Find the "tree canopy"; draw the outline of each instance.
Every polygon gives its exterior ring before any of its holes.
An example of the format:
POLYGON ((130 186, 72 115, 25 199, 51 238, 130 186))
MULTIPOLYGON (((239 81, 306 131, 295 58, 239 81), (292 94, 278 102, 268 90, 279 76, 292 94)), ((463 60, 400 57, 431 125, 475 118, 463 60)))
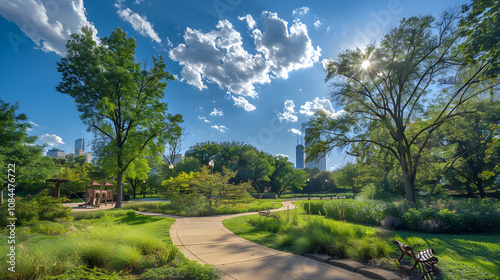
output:
POLYGON ((499 81, 486 81, 481 79, 493 65, 490 61, 480 61, 473 65, 467 64, 462 54, 458 49, 461 34, 457 26, 459 15, 455 10, 448 10, 437 20, 429 15, 425 16, 405 18, 385 35, 378 44, 367 46, 365 50, 346 50, 327 63, 325 69, 327 82, 331 82, 333 100, 343 107, 345 114, 338 116, 332 116, 323 111, 318 111, 306 125, 310 132, 306 141, 311 141, 312 145, 308 149, 308 159, 320 153, 325 153, 337 147, 351 149, 353 144, 361 147, 373 145, 392 154, 400 168, 405 188, 406 199, 411 203, 415 203, 415 181, 420 164, 430 137, 442 124, 472 112, 459 109, 470 100, 493 89, 499 81), (425 114, 429 104, 441 103, 437 114, 427 119, 425 114))
POLYGON ((69 95, 74 98, 82 121, 95 136, 98 144, 94 151, 100 162, 107 170, 116 175, 117 187, 117 208, 121 207, 123 184, 123 175, 133 178, 133 166, 144 164, 145 156, 156 156, 170 136, 179 132, 180 128, 178 124, 183 121, 181 115, 172 115, 167 113, 167 104, 162 101, 165 96, 165 90, 168 81, 175 79, 170 73, 165 71, 166 65, 162 56, 152 58, 153 66, 147 67, 135 62, 136 41, 119 28, 108 36, 103 38, 98 42, 94 41, 90 27, 83 27, 81 34, 72 34, 66 46, 68 54, 57 63, 57 70, 61 73, 62 78, 56 89, 60 93, 69 95))

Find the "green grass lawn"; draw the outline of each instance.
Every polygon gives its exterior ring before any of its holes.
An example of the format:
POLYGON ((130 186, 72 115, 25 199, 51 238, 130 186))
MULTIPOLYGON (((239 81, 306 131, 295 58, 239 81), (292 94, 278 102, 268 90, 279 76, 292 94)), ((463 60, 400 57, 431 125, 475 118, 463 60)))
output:
POLYGON ((184 204, 176 206, 173 206, 171 202, 140 202, 127 204, 123 205, 122 209, 131 209, 139 211, 185 216, 205 216, 254 212, 261 210, 276 209, 280 208, 283 206, 280 199, 276 200, 264 199, 253 199, 242 201, 230 200, 217 200, 217 202, 213 202, 212 207, 202 203, 203 204, 192 205, 184 204))
MULTIPOLYGON (((197 275, 206 275, 195 279, 218 279, 214 268, 209 266, 202 266, 185 258, 172 243, 169 234, 169 229, 176 220, 169 218, 136 215, 133 211, 119 210, 105 210, 80 213, 75 213, 75 220, 62 223, 43 221, 16 230, 16 273, 8 272, 6 261, 1 256, 0 270, 0 279, 135 279, 160 279, 158 275, 171 276, 173 280, 182 277, 188 278, 197 275), (162 271, 158 273, 157 269, 162 271)), ((0 237, 0 255, 5 257, 8 252, 7 235, 3 233, 0 237)))
MULTIPOLYGON (((308 234, 306 226, 310 219, 318 221, 329 220, 332 225, 343 224, 347 227, 353 226, 359 228, 357 231, 365 231, 363 237, 354 242, 363 242, 363 238, 372 240, 374 233, 379 236, 390 248, 389 256, 397 259, 400 255, 399 249, 391 242, 395 238, 419 250, 431 247, 435 250, 435 254, 439 261, 436 279, 500 279, 500 235, 475 235, 469 234, 461 235, 439 234, 431 234, 403 231, 388 232, 384 231, 376 233, 378 230, 372 227, 343 222, 333 221, 322 216, 301 214, 300 208, 296 225, 285 223, 278 232, 266 231, 249 223, 260 218, 256 215, 245 216, 224 220, 223 224, 234 233, 248 240, 276 249, 297 253, 303 241, 293 240, 286 240, 292 237, 296 238, 308 234), (288 233, 295 228, 302 232, 295 236, 288 233)), ((286 221, 286 211, 282 211, 279 218, 286 221)), ((273 218, 268 218, 270 224, 273 218)), ((403 259, 409 259, 406 255, 403 259)))

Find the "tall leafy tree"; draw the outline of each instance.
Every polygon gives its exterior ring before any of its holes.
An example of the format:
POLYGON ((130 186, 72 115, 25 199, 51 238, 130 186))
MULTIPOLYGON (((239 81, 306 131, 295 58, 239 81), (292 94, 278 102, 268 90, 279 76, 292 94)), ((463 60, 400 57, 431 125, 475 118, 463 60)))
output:
POLYGON ((127 38, 127 34, 118 28, 107 37, 101 39, 99 43, 94 41, 91 29, 85 26, 80 34, 73 34, 67 44, 67 57, 61 59, 57 64, 57 70, 62 74, 62 79, 56 88, 58 92, 74 97, 81 119, 94 134, 101 144, 97 145, 99 159, 109 171, 116 175, 117 189, 117 200, 116 207, 120 209, 123 192, 123 175, 132 164, 148 155, 157 155, 161 147, 172 133, 180 130, 179 123, 183 121, 180 115, 172 115, 167 113, 167 104, 161 101, 165 96, 166 82, 174 79, 170 73, 165 71, 166 66, 162 56, 152 58, 153 66, 142 68, 140 63, 135 63, 136 40, 132 37, 127 38))
POLYGON ((332 82, 332 98, 342 106, 346 113, 340 116, 332 116, 325 112, 319 110, 307 124, 311 132, 306 140, 313 142, 308 152, 310 158, 319 153, 325 153, 337 147, 350 148, 353 143, 370 143, 391 153, 399 165, 404 183, 406 199, 411 203, 415 203, 416 178, 424 150, 431 134, 445 122, 469 113, 459 109, 472 98, 493 88, 498 82, 484 81, 480 78, 492 67, 491 61, 482 61, 470 67, 464 62, 463 57, 457 49, 460 42, 460 32, 456 25, 459 15, 456 11, 445 11, 437 22, 432 16, 411 17, 402 20, 399 25, 391 29, 377 45, 370 45, 363 51, 358 49, 344 51, 337 58, 325 64, 326 81, 332 82), (433 118, 422 118, 427 104, 432 103, 435 96, 446 100, 440 110, 433 118), (439 80, 445 87, 438 95, 434 84, 439 80), (417 129, 409 129, 414 122, 422 123, 417 129), (382 133, 371 133, 378 131, 382 133))
MULTIPOLYGON (((28 129, 32 127, 26 114, 18 112, 19 108, 18 104, 13 105, 0 100, 0 138, 0 204, 3 204, 3 192, 8 186, 8 165, 11 164, 15 165, 15 173, 10 173, 16 176, 16 186, 20 183, 27 184, 32 184, 47 179, 50 175, 56 171, 53 161, 48 157, 42 155, 44 146, 34 144, 38 137, 28 135, 28 129)), ((22 190, 16 188, 16 193, 20 193, 22 190)))
POLYGON ((277 193, 279 197, 285 190, 293 188, 301 190, 306 184, 306 180, 309 176, 305 170, 299 169, 294 169, 291 163, 286 156, 279 155, 274 157, 274 169, 273 173, 269 176, 270 180, 270 191, 277 193))
POLYGON ((214 161, 214 172, 223 172, 223 166, 233 171, 237 171, 236 176, 232 179, 235 184, 252 181, 252 185, 258 192, 262 192, 268 185, 270 175, 273 171, 274 160, 272 156, 250 145, 235 141, 231 142, 226 141, 221 143, 211 142, 199 143, 189 148, 186 153, 186 157, 193 157, 199 160, 201 164, 208 165, 210 161, 214 161))
POLYGON ((489 61, 492 65, 486 72, 485 78, 495 78, 500 72, 500 12, 500 2, 496 0, 475 0, 470 3, 463 6, 461 11, 466 15, 460 20, 460 25, 463 31, 462 35, 466 41, 459 47, 464 51, 469 63, 476 63, 482 61, 489 61))
POLYGON ((459 156, 458 161, 449 169, 456 172, 456 176, 453 176, 452 180, 458 183, 463 182, 468 194, 472 194, 476 189, 479 193, 481 198, 485 198, 485 189, 492 184, 492 179, 483 177, 482 173, 493 168, 495 162, 484 162, 487 148, 487 144, 493 141, 495 134, 491 128, 500 122, 500 102, 496 101, 483 100, 467 104, 467 110, 476 112, 473 114, 469 114, 466 118, 455 119, 441 126, 440 130, 443 130, 443 140, 446 144, 454 147, 454 157, 459 156))

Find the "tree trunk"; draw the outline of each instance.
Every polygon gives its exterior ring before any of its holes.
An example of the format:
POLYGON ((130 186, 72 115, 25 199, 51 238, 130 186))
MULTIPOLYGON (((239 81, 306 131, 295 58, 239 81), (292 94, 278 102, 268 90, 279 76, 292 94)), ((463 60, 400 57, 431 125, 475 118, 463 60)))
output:
POLYGON ((132 184, 133 192, 133 198, 136 199, 136 189, 137 187, 133 185, 132 184))
POLYGON ((482 179, 476 176, 477 178, 477 183, 478 181, 477 187, 479 191, 480 195, 480 196, 483 200, 485 197, 485 193, 483 184, 482 179))
POLYGON ((119 170, 121 171, 118 171, 116 180, 117 184, 117 196, 115 208, 121 208, 122 204, 123 190, 123 186, 122 177, 123 171, 119 170))
POLYGON ((0 191, 0 205, 3 205, 4 204, 3 193, 3 187, 0 191))

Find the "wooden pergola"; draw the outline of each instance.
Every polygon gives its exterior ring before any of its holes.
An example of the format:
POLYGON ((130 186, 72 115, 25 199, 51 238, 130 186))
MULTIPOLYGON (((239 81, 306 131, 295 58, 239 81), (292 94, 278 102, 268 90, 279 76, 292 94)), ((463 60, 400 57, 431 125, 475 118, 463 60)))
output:
POLYGON ((52 179, 48 179, 44 181, 50 182, 54 182, 56 186, 56 195, 58 199, 60 196, 60 187, 63 183, 67 182, 71 182, 73 180, 67 179, 58 179, 54 178, 52 179))

